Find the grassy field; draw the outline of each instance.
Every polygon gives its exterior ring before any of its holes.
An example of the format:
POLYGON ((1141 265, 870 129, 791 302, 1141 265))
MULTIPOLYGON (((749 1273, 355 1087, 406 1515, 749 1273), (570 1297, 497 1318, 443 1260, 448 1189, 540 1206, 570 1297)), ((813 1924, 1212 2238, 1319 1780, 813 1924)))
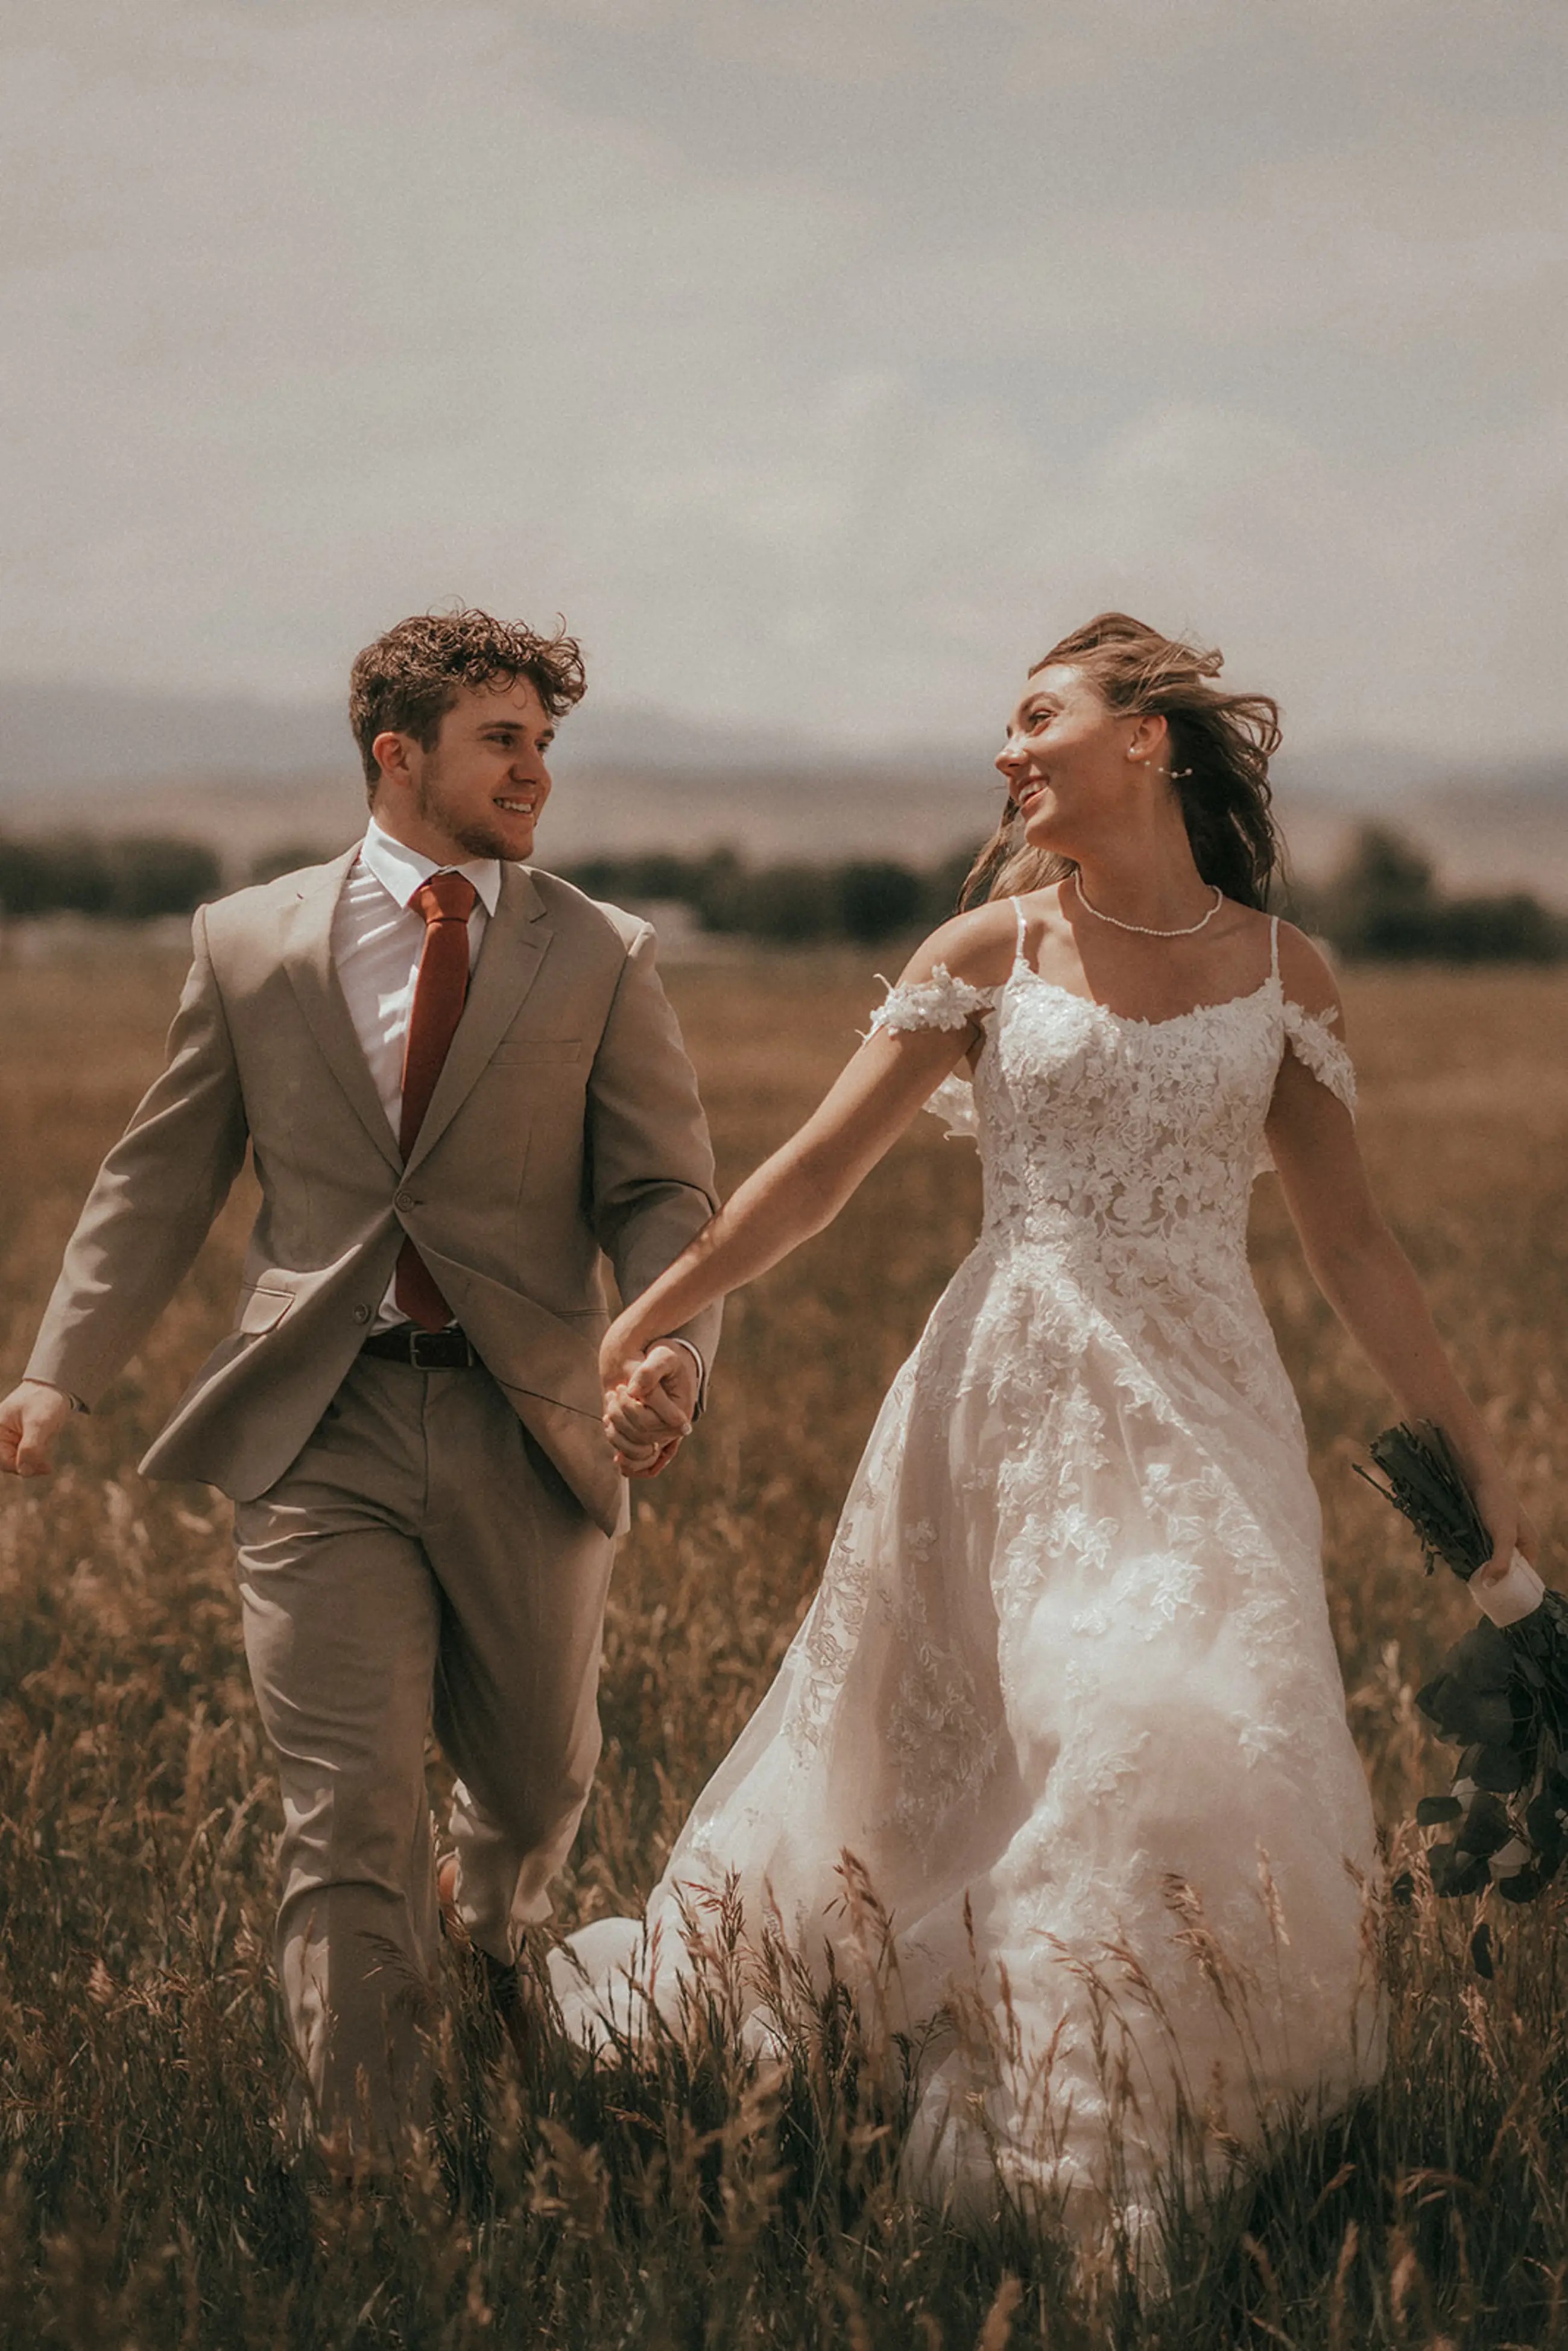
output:
MULTIPOLYGON (((441 2054, 448 2112, 424 2169, 344 2188, 290 2156, 282 2116, 288 2075, 266 1959, 277 1802, 242 1667, 225 1505, 204 1490, 144 1485, 133 1459, 228 1313, 247 1203, 236 1196, 192 1281, 101 1414, 74 1426, 58 1478, 0 1494, 0 2337, 5 2346, 1490 2346, 1568 2344, 1568 1980, 1558 1899, 1505 1922, 1495 1980, 1469 1970, 1469 1907, 1438 1912, 1423 1888, 1385 1924, 1394 2045, 1385 2087, 1333 2132, 1298 2137, 1192 2225, 1173 2251, 1169 2294, 1144 2303, 1111 2272, 1071 2283, 1046 2242, 1016 2229, 976 2246, 897 2197, 898 2105, 835 2011, 805 2017, 789 2065, 749 2074, 719 2033, 645 2070, 588 2063, 538 2034, 525 2075, 494 2047, 455 1972, 441 2054)), ((689 1801, 754 1704, 808 1602, 841 1494, 882 1391, 973 1232, 979 1190, 973 1154, 923 1120, 830 1232, 731 1308, 714 1408, 675 1473, 643 1496, 617 1573, 605 1648, 605 1761, 559 1910, 563 1924, 638 1903, 689 1801)), ((1568 1462, 1568 977, 1406 973, 1356 977, 1349 991, 1367 1150, 1384 1200, 1548 1533, 1568 1462)), ((1467 1622, 1463 1594, 1421 1579, 1410 1547, 1349 1470, 1352 1442, 1380 1426, 1387 1407, 1309 1283, 1273 1188, 1260 1186, 1255 1218, 1259 1280, 1303 1403, 1327 1515, 1329 1586, 1354 1726, 1394 1849, 1408 1854, 1413 1799, 1444 1777, 1412 1698, 1434 1656, 1467 1622)), ((97 1159, 156 1063, 177 969, 118 949, 94 966, 0 967, 0 1314, 16 1370, 97 1159)), ((729 1183, 788 1130, 843 1059, 875 993, 867 959, 846 956, 688 967, 672 975, 729 1183)))

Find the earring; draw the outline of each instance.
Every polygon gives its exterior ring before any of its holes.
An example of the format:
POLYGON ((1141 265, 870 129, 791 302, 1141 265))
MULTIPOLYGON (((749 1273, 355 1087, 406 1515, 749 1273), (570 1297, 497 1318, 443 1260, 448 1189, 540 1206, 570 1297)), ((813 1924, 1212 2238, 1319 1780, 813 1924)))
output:
MULTIPOLYGON (((1167 780, 1178 780, 1190 778, 1195 770, 1189 766, 1178 770, 1156 768, 1153 772, 1167 780)), ((1124 756, 1126 759, 1136 764, 1146 764, 1146 758, 1128 748, 1124 756)))

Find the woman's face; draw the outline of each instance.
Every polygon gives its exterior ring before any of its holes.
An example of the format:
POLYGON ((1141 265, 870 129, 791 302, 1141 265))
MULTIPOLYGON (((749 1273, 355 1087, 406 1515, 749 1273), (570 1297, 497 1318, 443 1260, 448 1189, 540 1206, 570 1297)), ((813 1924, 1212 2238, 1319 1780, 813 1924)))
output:
POLYGON ((995 764, 1006 779, 1030 846, 1075 857, 1120 816, 1123 799, 1141 784, 1148 770, 1137 761, 1161 758, 1164 721, 1114 715, 1079 667, 1058 664, 1033 674, 1009 721, 1006 740, 995 764))

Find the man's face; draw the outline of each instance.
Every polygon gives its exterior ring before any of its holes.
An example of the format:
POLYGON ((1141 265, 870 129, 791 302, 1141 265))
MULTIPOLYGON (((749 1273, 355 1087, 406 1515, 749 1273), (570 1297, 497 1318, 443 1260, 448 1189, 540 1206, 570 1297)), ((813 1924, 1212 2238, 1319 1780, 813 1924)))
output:
POLYGON ((537 820, 552 786, 545 757, 556 730, 531 680, 519 678, 508 684, 465 691, 443 719, 435 745, 428 752, 407 736, 378 737, 375 748, 383 771, 375 804, 377 819, 406 844, 445 864, 484 858, 519 862, 532 855, 537 820))

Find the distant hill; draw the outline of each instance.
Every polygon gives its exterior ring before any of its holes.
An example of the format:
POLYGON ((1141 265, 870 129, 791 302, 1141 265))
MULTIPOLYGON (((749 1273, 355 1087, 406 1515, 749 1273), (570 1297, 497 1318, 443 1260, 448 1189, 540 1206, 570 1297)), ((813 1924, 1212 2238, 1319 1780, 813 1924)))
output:
POLYGON ((274 704, 238 697, 178 697, 71 682, 0 682, 0 803, 57 789, 70 792, 99 784, 126 785, 215 771, 284 778, 353 763, 353 749, 343 709, 328 704, 274 704))
MULTIPOLYGON (((1001 799, 988 742, 873 759, 837 751, 800 732, 705 724, 664 712, 589 703, 564 726, 555 764, 557 789, 540 835, 546 861, 664 847, 685 852, 726 842, 757 860, 883 854, 921 862, 986 835, 1001 799)), ((340 705, 144 695, 104 685, 0 681, 0 828, 19 832, 167 831, 212 842, 237 879, 255 854, 286 844, 344 845, 364 821, 357 757, 340 705)), ((1356 821, 1369 817, 1406 829, 1435 856, 1450 888, 1528 887, 1568 907, 1568 756, 1479 766, 1364 744, 1281 758, 1276 768, 1280 805, 1295 861, 1305 874, 1325 870, 1356 821)))
MULTIPOLYGON (((358 761, 343 702, 275 703, 240 696, 183 697, 92 684, 0 679, 0 799, 53 789, 221 773, 293 778, 341 766, 356 772, 358 761)), ((685 720, 674 713, 623 705, 601 708, 591 700, 570 716, 562 741, 578 765, 678 772, 727 770, 757 763, 796 769, 831 761, 832 754, 802 733, 685 720)))

